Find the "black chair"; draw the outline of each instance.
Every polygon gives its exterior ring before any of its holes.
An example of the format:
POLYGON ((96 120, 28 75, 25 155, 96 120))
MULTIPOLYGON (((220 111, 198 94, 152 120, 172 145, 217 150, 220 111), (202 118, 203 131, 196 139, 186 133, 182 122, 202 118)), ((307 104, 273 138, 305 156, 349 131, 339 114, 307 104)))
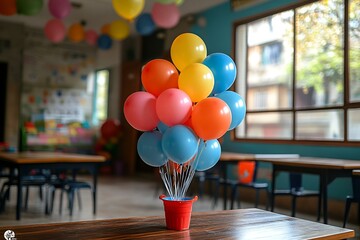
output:
POLYGON ((360 176, 357 176, 353 175, 352 178, 352 185, 353 195, 350 195, 346 197, 345 212, 343 221, 343 225, 344 229, 348 220, 348 217, 352 201, 353 202, 357 202, 358 204, 358 222, 360 222, 360 176))
MULTIPOLYGON (((275 201, 275 196, 291 196, 292 200, 291 211, 291 217, 295 217, 297 198, 302 197, 318 197, 318 206, 317 217, 317 221, 320 221, 321 209, 321 202, 322 200, 320 191, 312 190, 306 190, 302 185, 302 174, 298 173, 289 173, 289 189, 275 189, 274 192, 273 201, 275 201)), ((273 211, 273 208, 275 204, 275 202, 273 202, 271 211, 273 211)))
MULTIPOLYGON (((29 175, 22 177, 22 184, 26 189, 25 197, 24 202, 24 208, 26 211, 28 207, 28 203, 29 189, 31 187, 38 187, 39 191, 39 196, 42 201, 43 199, 43 193, 42 189, 47 183, 48 182, 47 177, 41 174, 37 174, 33 175, 29 175)), ((16 186, 18 182, 17 179, 12 176, 10 176, 8 181, 4 182, 0 191, 0 212, 4 211, 5 207, 6 200, 10 200, 10 190, 11 186, 16 186)), ((47 206, 46 204, 46 208, 47 210, 47 206)))
MULTIPOLYGON (((220 179, 220 175, 219 175, 217 167, 216 166, 211 169, 212 170, 204 171, 197 171, 194 176, 194 186, 198 188, 190 190, 194 193, 189 194, 194 196, 196 190, 198 192, 195 194, 198 194, 200 198, 204 195, 207 188, 209 191, 209 195, 213 197, 216 193, 218 187, 217 185, 220 179), (206 185, 210 185, 208 189, 206 185)), ((213 205, 214 209, 217 204, 217 198, 214 198, 213 205)))
MULTIPOLYGON (((244 176, 239 176, 239 181, 238 179, 234 180, 228 179, 219 179, 217 189, 219 189, 219 186, 222 185, 226 187, 230 186, 231 190, 231 201, 230 208, 234 210, 234 203, 237 198, 237 205, 240 209, 240 200, 239 193, 238 189, 242 187, 245 188, 250 188, 255 190, 255 204, 254 202, 255 207, 258 207, 259 201, 259 197, 260 191, 265 191, 267 196, 266 201, 266 209, 268 209, 268 203, 269 193, 268 188, 269 186, 267 182, 260 182, 257 180, 257 176, 258 162, 254 161, 243 161, 238 163, 238 168, 242 169, 243 172, 250 177, 250 181, 243 181, 244 176)), ((215 204, 217 203, 218 193, 220 191, 216 190, 217 194, 215 196, 215 204)))
MULTIPOLYGON (((82 208, 81 198, 80 191, 82 189, 89 189, 92 193, 92 188, 91 184, 88 183, 83 181, 79 181, 74 178, 76 177, 73 177, 69 178, 63 175, 63 176, 59 175, 61 176, 53 177, 52 181, 50 181, 49 186, 49 191, 51 196, 50 203, 50 207, 49 212, 52 213, 53 211, 54 202, 55 194, 56 189, 59 189, 61 191, 60 193, 59 214, 62 214, 63 196, 66 192, 68 201, 69 215, 72 216, 73 212, 75 197, 75 193, 77 193, 78 203, 80 211, 82 208)), ((93 203, 95 202, 94 195, 93 196, 93 203)))

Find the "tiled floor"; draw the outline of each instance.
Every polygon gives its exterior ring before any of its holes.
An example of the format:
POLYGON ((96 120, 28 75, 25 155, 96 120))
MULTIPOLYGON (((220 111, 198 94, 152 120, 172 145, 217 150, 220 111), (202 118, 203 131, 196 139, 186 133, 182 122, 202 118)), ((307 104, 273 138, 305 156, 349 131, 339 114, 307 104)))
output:
MULTIPOLYGON (((89 190, 82 190, 81 194, 82 198, 82 209, 80 211, 76 201, 74 207, 74 214, 70 218, 68 210, 64 207, 61 216, 58 211, 59 203, 59 192, 56 192, 54 212, 50 215, 45 215, 45 203, 40 201, 38 194, 38 189, 35 188, 30 190, 30 199, 27 211, 22 211, 22 218, 19 222, 15 220, 15 207, 16 191, 13 189, 10 200, 7 204, 5 212, 0 213, 0 226, 7 226, 29 224, 59 222, 100 219, 122 218, 137 216, 147 216, 164 215, 162 202, 158 197, 160 193, 156 193, 156 183, 151 176, 131 178, 113 177, 109 177, 99 176, 97 214, 92 216, 92 207, 91 194, 89 190)), ((221 210, 222 204, 221 200, 215 209, 212 208, 212 199, 207 196, 202 196, 193 206, 193 211, 202 211, 221 210)), ((298 213, 297 217, 314 221, 316 217, 298 213)), ((358 226, 350 224, 346 228, 356 229, 357 236, 360 236, 360 230, 358 226)), ((329 224, 337 226, 341 226, 341 222, 329 218, 329 224)), ((287 210, 276 209, 278 213, 285 214, 290 214, 287 210)), ((242 203, 242 207, 253 207, 253 205, 248 203, 242 203)), ((261 205, 260 208, 265 208, 261 205)))

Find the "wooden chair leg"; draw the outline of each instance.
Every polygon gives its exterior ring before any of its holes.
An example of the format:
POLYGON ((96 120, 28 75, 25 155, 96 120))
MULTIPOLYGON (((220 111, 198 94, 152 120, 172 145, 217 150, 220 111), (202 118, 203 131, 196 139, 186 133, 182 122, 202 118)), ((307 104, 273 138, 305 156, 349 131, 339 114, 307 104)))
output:
POLYGON ((351 205, 352 199, 351 197, 347 197, 345 206, 345 210, 343 222, 343 228, 345 228, 347 222, 350 209, 351 205))

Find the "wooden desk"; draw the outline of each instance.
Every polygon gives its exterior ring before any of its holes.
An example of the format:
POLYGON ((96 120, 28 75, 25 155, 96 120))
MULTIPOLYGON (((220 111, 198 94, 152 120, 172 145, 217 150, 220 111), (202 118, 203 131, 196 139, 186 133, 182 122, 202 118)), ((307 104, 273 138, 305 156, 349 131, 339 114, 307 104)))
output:
POLYGON ((20 220, 21 216, 22 198, 22 177, 32 169, 68 170, 87 169, 93 174, 93 195, 95 200, 93 204, 94 215, 96 212, 96 198, 98 165, 106 160, 103 156, 86 155, 49 152, 21 152, 19 153, 0 153, 0 167, 7 167, 18 170, 18 174, 16 175, 17 181, 17 196, 16 219, 20 220))
POLYGON ((163 216, 151 217, 140 217, 116 219, 61 223, 17 226, 0 227, 0 233, 10 230, 14 231, 16 239, 25 239, 29 240, 48 239, 56 240, 71 239, 83 240, 92 239, 188 239, 243 239, 241 240, 254 239, 344 239, 354 237, 354 230, 347 229, 304 220, 274 213, 258 209, 237 209, 239 210, 223 211, 201 212, 193 213, 189 230, 181 231, 167 230, 165 224, 165 220, 163 216))
POLYGON ((226 162, 231 160, 225 160, 230 157, 232 158, 231 162, 243 161, 245 155, 248 160, 252 160, 271 163, 273 167, 272 169, 271 208, 273 212, 274 204, 274 191, 276 188, 276 181, 275 181, 277 173, 282 171, 289 172, 294 172, 314 174, 319 175, 320 179, 320 189, 323 201, 323 211, 324 223, 327 223, 327 213, 328 185, 334 180, 339 177, 351 177, 353 169, 360 169, 360 161, 339 159, 319 158, 306 157, 290 158, 284 158, 280 154, 278 159, 275 154, 273 157, 266 157, 266 155, 247 154, 235 153, 223 153, 225 157, 219 160, 226 162))

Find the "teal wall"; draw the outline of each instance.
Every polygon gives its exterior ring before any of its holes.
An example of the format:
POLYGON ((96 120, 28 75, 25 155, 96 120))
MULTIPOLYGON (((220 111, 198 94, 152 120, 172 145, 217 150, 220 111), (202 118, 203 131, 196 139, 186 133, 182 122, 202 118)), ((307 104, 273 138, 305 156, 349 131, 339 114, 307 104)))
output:
MULTIPOLYGON (((250 16, 261 13, 297 2, 296 0, 267 0, 258 5, 255 5, 242 10, 232 11, 228 2, 215 7, 199 14, 198 17, 202 17, 206 19, 206 26, 202 27, 194 25, 191 31, 200 36, 205 42, 209 54, 216 52, 221 52, 232 56, 232 32, 233 22, 237 21, 250 16)), ((360 159, 360 148, 356 147, 344 147, 324 146, 304 145, 282 144, 251 143, 245 142, 236 142, 231 140, 230 134, 226 134, 222 146, 222 151, 227 151, 247 153, 270 153, 299 154, 303 156, 325 157, 330 158, 353 159, 360 159)), ((329 193, 329 197, 341 200, 345 199, 346 195, 351 194, 351 182, 349 178, 335 180, 330 186, 329 193)), ((318 177, 306 175, 304 179, 304 187, 314 188, 318 188, 318 177)), ((287 174, 281 174, 276 181, 283 187, 287 187, 280 183, 286 183, 287 174)), ((271 166, 265 164, 260 165, 266 168, 271 166)))

